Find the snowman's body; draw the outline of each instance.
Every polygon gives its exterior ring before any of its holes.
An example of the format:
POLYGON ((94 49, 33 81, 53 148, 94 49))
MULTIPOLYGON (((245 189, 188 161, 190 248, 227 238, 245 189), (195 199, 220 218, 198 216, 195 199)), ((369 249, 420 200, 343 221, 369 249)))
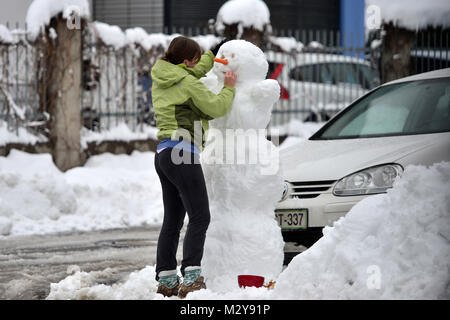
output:
POLYGON ((277 161, 278 153, 272 143, 266 139, 263 133, 270 119, 273 104, 278 100, 280 87, 275 80, 265 80, 268 65, 263 53, 259 48, 244 40, 234 40, 223 44, 216 56, 228 59, 228 64, 215 63, 213 68, 202 81, 211 91, 218 93, 223 86, 224 73, 229 69, 237 73, 236 93, 231 109, 226 116, 211 121, 206 147, 201 157, 210 202, 211 220, 206 237, 204 254, 202 262, 202 272, 210 289, 221 291, 230 290, 238 286, 237 275, 250 274, 264 276, 266 281, 274 280, 282 270, 284 244, 280 229, 274 218, 274 208, 282 193, 283 181, 278 167, 270 171, 264 170, 277 161))

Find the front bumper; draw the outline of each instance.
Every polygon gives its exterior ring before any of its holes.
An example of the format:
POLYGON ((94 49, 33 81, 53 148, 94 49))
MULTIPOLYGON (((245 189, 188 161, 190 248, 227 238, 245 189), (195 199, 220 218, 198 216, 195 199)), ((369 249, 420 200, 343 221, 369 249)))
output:
MULTIPOLYGON (((289 198, 277 204, 276 209, 308 209, 308 229, 327 226, 332 226, 335 221, 342 217, 357 203, 368 196, 366 195, 358 196, 336 197, 331 192, 327 192, 321 194, 315 198, 289 198)), ((306 230, 289 230, 288 232, 300 232, 306 230)))

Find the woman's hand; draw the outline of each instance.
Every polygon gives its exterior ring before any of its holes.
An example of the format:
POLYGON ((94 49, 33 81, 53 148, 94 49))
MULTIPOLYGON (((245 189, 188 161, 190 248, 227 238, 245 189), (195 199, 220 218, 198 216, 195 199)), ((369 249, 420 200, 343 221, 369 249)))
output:
POLYGON ((225 75, 224 84, 230 86, 235 87, 235 86, 237 79, 237 74, 230 70, 228 70, 225 75))

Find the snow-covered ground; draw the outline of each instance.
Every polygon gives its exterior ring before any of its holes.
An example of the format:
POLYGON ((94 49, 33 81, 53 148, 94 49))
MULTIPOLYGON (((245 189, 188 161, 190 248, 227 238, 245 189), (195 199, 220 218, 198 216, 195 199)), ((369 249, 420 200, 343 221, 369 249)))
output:
MULTIPOLYGON (((224 294, 207 289, 189 295, 187 299, 431 299, 450 299, 450 163, 440 163, 428 168, 419 166, 407 167, 402 177, 388 193, 370 197, 360 202, 343 218, 324 230, 324 237, 313 246, 295 258, 276 280, 275 289, 258 288, 236 289, 224 294)), ((33 155, 13 150, 8 157, 0 157, 0 239, 16 235, 37 234, 74 230, 88 230, 156 224, 161 223, 163 212, 159 180, 153 168, 153 152, 135 152, 129 156, 105 154, 90 158, 85 167, 72 169, 65 173, 60 172, 52 163, 50 155, 33 155)), ((52 284, 48 299, 164 299, 156 292, 155 271, 153 265, 129 274, 129 278, 110 286, 95 282, 102 271, 90 272, 74 269, 71 275, 59 282, 52 284)))

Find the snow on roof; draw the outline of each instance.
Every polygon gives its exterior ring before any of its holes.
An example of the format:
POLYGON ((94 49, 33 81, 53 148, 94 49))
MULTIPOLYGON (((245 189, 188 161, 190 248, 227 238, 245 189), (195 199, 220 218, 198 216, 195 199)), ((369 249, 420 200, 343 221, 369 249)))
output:
POLYGON ((224 23, 229 25, 237 23, 245 27, 252 27, 263 32, 265 25, 270 24, 270 13, 266 4, 261 0, 229 0, 218 11, 216 22, 216 29, 220 34, 225 28, 224 23))
POLYGON ((29 7, 26 16, 26 22, 29 33, 30 40, 34 41, 43 27, 49 24, 51 18, 62 12, 65 18, 73 11, 68 12, 68 9, 72 9, 79 13, 81 17, 87 18, 90 16, 88 0, 34 0, 29 7))
POLYGON ((374 5, 379 7, 381 12, 381 19, 386 22, 392 21, 398 25, 410 29, 415 29, 429 25, 438 26, 450 26, 450 6, 448 0, 435 0, 431 1, 415 0, 366 0, 366 5, 374 5))

